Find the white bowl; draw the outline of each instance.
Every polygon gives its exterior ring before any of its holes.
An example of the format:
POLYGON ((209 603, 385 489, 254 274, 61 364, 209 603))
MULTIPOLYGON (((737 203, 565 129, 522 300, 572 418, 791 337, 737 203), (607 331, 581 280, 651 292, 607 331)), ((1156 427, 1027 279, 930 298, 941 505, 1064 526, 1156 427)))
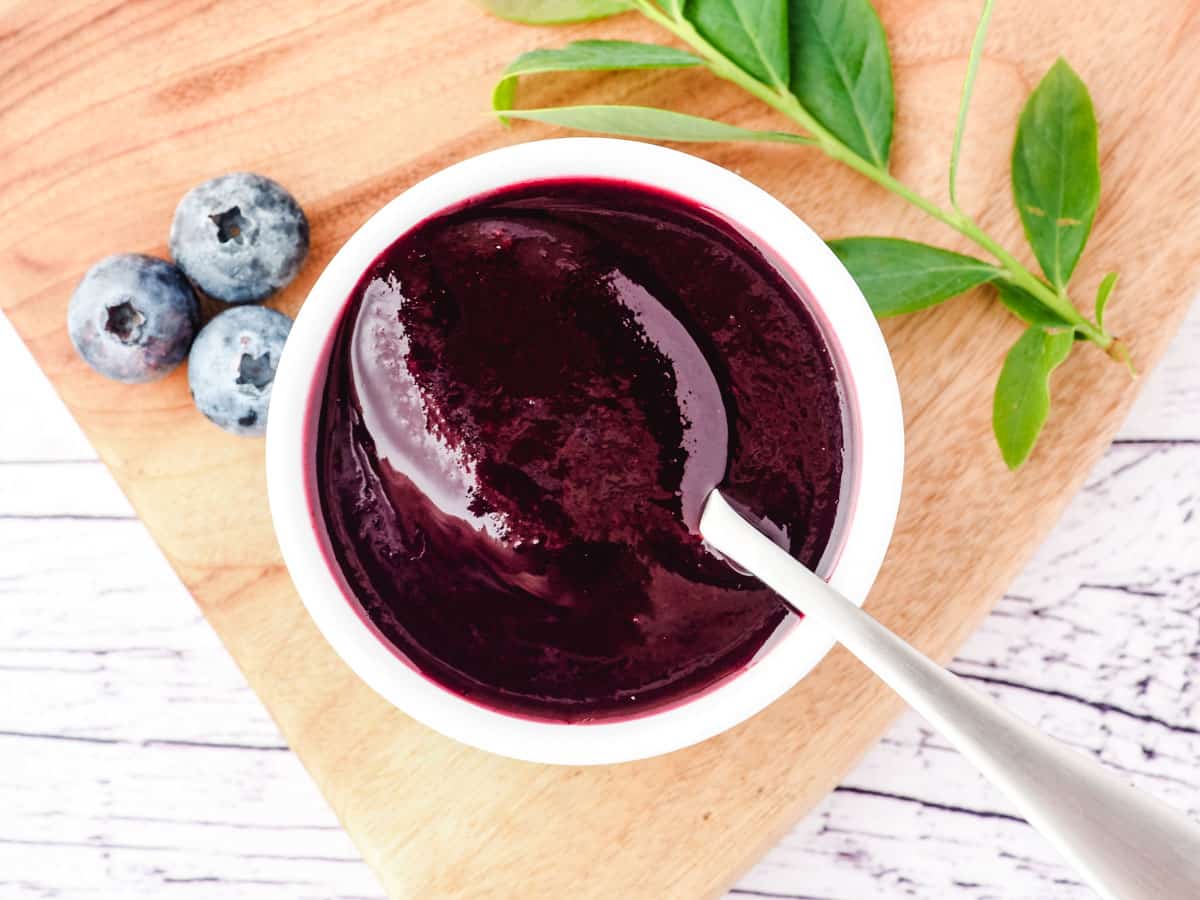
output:
POLYGON ((788 616, 749 664, 708 689, 668 707, 623 720, 570 724, 516 717, 475 704, 432 681, 399 657, 364 616, 331 553, 316 498, 314 438, 333 334, 354 287, 365 270, 397 238, 428 217, 462 201, 510 184, 564 177, 609 178, 651 186, 681 195, 719 214, 752 239, 796 286, 822 329, 836 362, 846 419, 846 457, 841 502, 829 548, 819 568, 832 585, 860 606, 875 578, 890 540, 900 495, 903 464, 903 427, 897 384, 886 345, 858 287, 824 242, 782 203, 736 174, 693 156, 647 143, 595 138, 572 138, 526 143, 489 152, 451 166, 414 185, 373 215, 342 247, 316 282, 292 329, 274 383, 266 446, 268 489, 274 525, 287 567, 310 615, 333 648, 368 685, 408 715, 449 737, 485 750, 527 761, 574 765, 624 762, 670 752, 712 737, 751 717, 794 686, 830 650, 832 639, 812 624, 788 616))

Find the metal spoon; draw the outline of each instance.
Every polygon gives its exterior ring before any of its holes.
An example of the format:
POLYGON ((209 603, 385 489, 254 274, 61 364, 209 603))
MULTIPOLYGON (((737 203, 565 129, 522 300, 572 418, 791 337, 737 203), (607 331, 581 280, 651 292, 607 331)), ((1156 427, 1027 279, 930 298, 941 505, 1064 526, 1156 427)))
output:
POLYGON ((1180 813, 1131 787, 1094 762, 1036 730, 928 659, 814 574, 745 519, 714 489, 707 497, 698 528, 707 544, 777 592, 788 606, 826 630, 891 687, 1010 797, 1027 820, 1048 838, 1101 896, 1118 900, 1186 900, 1200 897, 1200 828, 1180 813))

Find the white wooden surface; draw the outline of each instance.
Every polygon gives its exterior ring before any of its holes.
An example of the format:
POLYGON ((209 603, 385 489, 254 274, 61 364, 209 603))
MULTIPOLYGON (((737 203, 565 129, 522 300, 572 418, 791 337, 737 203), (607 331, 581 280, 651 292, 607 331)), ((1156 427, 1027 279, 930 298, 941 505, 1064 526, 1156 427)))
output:
MULTIPOLYGON (((244 898, 252 900, 380 898, 380 888, 76 427, 0 315, 0 898, 244 898)), ((1049 540, 952 667, 1041 727, 1121 770, 1140 787, 1200 815, 1200 478, 1200 303, 1164 364, 1150 379, 1136 410, 1049 540)), ((878 898, 1084 898, 1092 895, 998 796, 911 713, 900 720, 830 797, 760 862, 729 896, 871 900, 878 898)))

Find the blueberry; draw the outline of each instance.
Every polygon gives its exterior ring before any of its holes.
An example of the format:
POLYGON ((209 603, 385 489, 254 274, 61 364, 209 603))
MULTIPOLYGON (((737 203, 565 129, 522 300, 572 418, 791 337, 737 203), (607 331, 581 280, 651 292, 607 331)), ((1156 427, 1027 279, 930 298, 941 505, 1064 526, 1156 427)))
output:
POLYGON ((67 321, 69 336, 77 352, 93 369, 109 378, 128 383, 148 382, 164 377, 186 357, 199 323, 199 306, 193 290, 179 269, 163 260, 139 254, 119 254, 105 258, 89 269, 77 286, 69 302, 67 321))
POLYGON ((196 406, 207 418, 226 431, 243 436, 254 437, 264 435, 275 372, 292 323, 286 315, 265 307, 246 306, 227 309, 212 319, 197 336, 188 359, 189 386, 196 406))
POLYGON ((271 179, 253 173, 233 173, 207 181, 188 192, 178 204, 170 230, 169 247, 175 262, 200 290, 212 298, 234 304, 259 302, 290 283, 298 272, 309 248, 309 224, 297 201, 286 189, 271 179))

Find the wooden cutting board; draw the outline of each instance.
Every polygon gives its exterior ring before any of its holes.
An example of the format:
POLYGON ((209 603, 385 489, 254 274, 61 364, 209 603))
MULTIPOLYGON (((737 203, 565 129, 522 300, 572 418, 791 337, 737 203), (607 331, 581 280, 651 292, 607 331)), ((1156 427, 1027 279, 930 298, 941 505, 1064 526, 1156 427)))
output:
MULTIPOLYGON (((717 894, 838 781, 899 710, 896 700, 843 651, 835 651, 790 695, 732 733, 662 759, 608 768, 564 769, 511 762, 457 745, 410 721, 364 687, 334 655, 310 623, 280 562, 265 499, 262 444, 226 436, 193 412, 182 371, 154 386, 126 387, 95 376, 73 354, 63 326, 68 295, 89 263, 117 250, 163 254, 173 206, 190 185, 225 171, 249 169, 272 175, 294 190, 312 219, 313 253, 305 272, 275 303, 293 315, 327 259, 370 213, 421 176, 484 149, 554 133, 533 125, 502 131, 487 113, 490 87, 503 66, 521 51, 581 37, 661 38, 637 16, 550 31, 502 23, 461 2, 159 2, 0 0, 0 302, 393 897, 697 897, 717 894)), ((998 5, 980 75, 959 183, 968 209, 1011 248, 1022 246, 1007 180, 1007 152, 1022 99, 1061 52, 1091 87, 1101 123, 1104 195, 1094 235, 1073 284, 1088 299, 1106 270, 1123 272, 1108 321, 1131 345, 1143 372, 1157 361, 1196 288, 1200 253, 1200 21, 1191 2, 1157 0, 1130 9, 1116 0, 1006 0, 998 5)), ((990 392, 1003 355, 1020 330, 984 290, 927 313, 886 323, 900 378, 909 440, 905 495, 893 548, 868 606, 921 649, 945 660, 983 616, 1045 534, 1122 419, 1137 387, 1090 345, 1055 375, 1055 415, 1030 465, 1014 476, 1002 466, 990 434, 990 392)), ((954 0, 882 0, 899 89, 894 169, 926 192, 941 199, 960 83, 978 4, 954 0)), ((938 225, 808 149, 731 144, 695 150, 772 190, 824 235, 897 234, 963 246, 938 225)), ((528 104, 598 101, 667 105, 760 128, 782 124, 745 95, 698 72, 565 77, 527 87, 528 104)))

